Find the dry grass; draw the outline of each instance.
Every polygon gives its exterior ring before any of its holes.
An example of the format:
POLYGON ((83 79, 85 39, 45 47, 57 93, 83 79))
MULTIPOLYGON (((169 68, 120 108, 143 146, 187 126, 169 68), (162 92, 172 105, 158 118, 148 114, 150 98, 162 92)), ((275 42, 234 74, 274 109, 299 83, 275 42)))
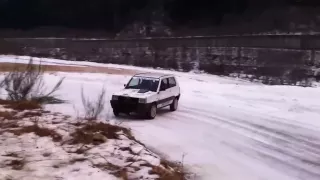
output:
POLYGON ((54 142, 58 142, 62 140, 62 136, 56 132, 54 130, 42 127, 40 127, 36 124, 31 126, 26 126, 15 129, 12 129, 8 131, 18 136, 29 133, 35 133, 37 136, 42 137, 50 137, 52 138, 54 142))
POLYGON ((19 128, 19 126, 17 122, 17 121, 10 122, 6 122, 0 121, 0 135, 3 133, 8 131, 8 129, 19 128))
POLYGON ((41 117, 42 116, 42 112, 37 112, 39 111, 36 112, 28 111, 26 112, 22 115, 24 119, 25 118, 36 117, 41 117))
POLYGON ((96 164, 94 166, 101 169, 106 170, 112 171, 116 171, 121 169, 121 167, 108 162, 104 163, 98 164, 96 164))
POLYGON ((119 139, 119 135, 118 133, 122 131, 126 136, 131 137, 132 137, 130 130, 123 127, 118 126, 104 123, 89 123, 85 124, 79 128, 73 133, 71 135, 73 138, 71 142, 71 144, 100 144, 105 142, 101 139, 104 137, 107 139, 119 139))
POLYGON ((12 120, 16 119, 16 116, 17 112, 11 111, 0 111, 0 120, 2 117, 2 120, 12 120))
POLYGON ((8 108, 20 111, 28 110, 41 109, 42 107, 40 103, 33 101, 18 101, 2 100, 0 98, 0 104, 5 106, 5 108, 8 108))
POLYGON ((75 158, 70 160, 70 164, 74 164, 78 162, 83 162, 89 159, 86 158, 75 158))
POLYGON ((120 171, 116 171, 116 173, 112 173, 113 175, 122 179, 123 180, 129 180, 127 170, 125 169, 121 169, 120 171))
MULTIPOLYGON (((41 65, 42 70, 46 72, 73 72, 92 73, 100 73, 113 74, 117 74, 132 75, 138 73, 137 71, 132 70, 120 69, 104 67, 85 66, 79 67, 81 66, 72 66, 54 65, 41 65)), ((14 70, 23 71, 27 68, 27 64, 17 63, 0 63, 0 72, 10 72, 14 70)))
POLYGON ((45 157, 50 157, 52 154, 50 152, 46 152, 42 154, 44 158, 45 157))
MULTIPOLYGON (((136 153, 129 147, 120 147, 119 150, 123 151, 127 151, 131 154, 134 155, 138 155, 138 153, 136 153)), ((131 159, 126 159, 129 160, 133 160, 131 159)))
POLYGON ((2 134, 2 133, 7 131, 7 129, 16 128, 18 128, 19 127, 16 120, 18 117, 16 116, 17 112, 11 111, 0 111, 0 134, 2 134), (6 120, 11 120, 9 121, 4 121, 6 120))
MULTIPOLYGON (((120 135, 124 135, 130 139, 135 141, 144 146, 144 145, 136 140, 129 129, 120 126, 104 123, 90 122, 82 123, 78 122, 76 123, 70 123, 77 127, 74 133, 71 134, 72 139, 68 142, 71 144, 83 144, 80 148, 73 153, 83 154, 91 148, 85 145, 91 144, 95 145, 105 143, 109 139, 120 139, 120 135)), ((154 166, 146 162, 144 166, 151 167, 149 174, 155 174, 159 176, 159 180, 185 180, 188 174, 184 168, 182 163, 178 163, 165 160, 161 160, 161 166, 154 166)), ((0 121, 0 128, 6 132, 10 132, 18 136, 29 133, 34 133, 40 137, 51 137, 56 142, 61 142, 62 136, 54 130, 42 127, 37 124, 31 126, 19 127, 15 121, 7 121, 11 124, 5 123, 0 121)), ((125 167, 120 167, 108 162, 95 165, 94 166, 103 170, 111 171, 113 175, 125 180, 128 179, 128 169, 125 167)), ((31 102, 15 103, 11 101, 1 100, 0 103, 4 104, 6 107, 10 107, 17 110, 26 109, 39 109, 39 104, 34 104, 31 102)), ((42 116, 42 113, 49 113, 41 109, 38 111, 28 111, 22 114, 19 118, 24 117, 33 117, 42 116)), ((7 165, 17 170, 21 170, 25 164, 25 160, 13 160, 7 165)), ((15 116, 17 112, 7 111, 0 111, 0 117, 10 120, 16 118, 15 116)), ((133 155, 138 155, 129 147, 121 147, 120 150, 124 151, 128 151, 133 155)), ((78 162, 86 161, 86 158, 77 158, 70 161, 71 164, 78 162)), ((128 158, 126 162, 135 162, 135 158, 128 158)), ((7 154, 7 156, 18 157, 18 154, 7 154)), ((43 156, 50 156, 50 154, 43 154, 43 156)), ((55 164, 54 168, 59 168, 59 166, 55 164)), ((135 167, 137 171, 140 169, 135 167)))
POLYGON ((159 180, 186 180, 187 178, 188 173, 187 172, 184 168, 182 163, 171 162, 166 160, 164 160, 162 159, 160 164, 164 167, 158 166, 154 166, 150 164, 146 164, 146 166, 148 166, 152 168, 153 169, 148 172, 151 174, 156 174, 159 176, 159 180))
MULTIPOLYGON (((73 138, 70 144, 99 144, 104 143, 100 138, 96 139, 95 136, 98 134, 108 139, 119 139, 119 132, 122 131, 124 135, 125 135, 130 139, 135 140, 131 133, 129 129, 114 125, 102 123, 88 123, 86 124, 79 125, 79 128, 73 133, 71 135, 73 138)), ((178 163, 165 160, 161 160, 161 166, 154 166, 148 163, 144 165, 152 169, 148 172, 151 174, 156 174, 159 176, 159 180, 185 180, 188 174, 184 167, 183 168, 183 163, 178 163)), ((127 176, 126 168, 117 166, 108 162, 107 163, 95 165, 97 168, 113 171, 115 176, 124 179, 128 179, 128 174, 127 176)), ((123 147, 119 150, 125 151, 129 151, 131 154, 136 155, 130 147, 123 147)), ((80 147, 79 151, 82 153, 87 150, 80 147)), ((134 163, 134 159, 129 159, 126 161, 133 161, 134 163)))
POLYGON ((20 155, 16 152, 9 152, 4 155, 1 156, 11 157, 18 158, 19 156, 20 155))
POLYGON ((165 170, 162 168, 154 166, 152 168, 152 172, 157 174, 160 176, 159 180, 186 180, 187 175, 187 171, 184 168, 183 164, 179 162, 173 162, 166 160, 162 159, 160 163, 161 165, 167 169, 171 169, 172 167, 173 171, 171 172, 167 172, 169 171, 165 170))
POLYGON ((10 166, 12 169, 17 170, 22 170, 26 163, 24 159, 20 160, 13 160, 8 163, 7 166, 10 166))
POLYGON ((106 170, 111 171, 111 174, 117 177, 123 179, 121 180, 126 180, 130 179, 128 177, 127 169, 126 168, 115 165, 109 162, 105 163, 99 164, 97 164, 93 166, 102 170, 106 170))
POLYGON ((175 171, 171 172, 160 167, 154 166, 153 166, 151 171, 148 173, 153 174, 157 174, 159 176, 158 180, 186 180, 186 176, 183 172, 175 171))

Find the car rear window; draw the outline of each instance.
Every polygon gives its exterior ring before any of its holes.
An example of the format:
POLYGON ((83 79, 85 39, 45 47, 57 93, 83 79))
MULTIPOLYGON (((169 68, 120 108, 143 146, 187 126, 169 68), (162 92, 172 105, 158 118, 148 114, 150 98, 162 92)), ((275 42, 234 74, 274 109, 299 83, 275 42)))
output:
POLYGON ((170 77, 169 80, 169 85, 170 89, 171 87, 175 87, 176 85, 176 81, 174 77, 170 77))

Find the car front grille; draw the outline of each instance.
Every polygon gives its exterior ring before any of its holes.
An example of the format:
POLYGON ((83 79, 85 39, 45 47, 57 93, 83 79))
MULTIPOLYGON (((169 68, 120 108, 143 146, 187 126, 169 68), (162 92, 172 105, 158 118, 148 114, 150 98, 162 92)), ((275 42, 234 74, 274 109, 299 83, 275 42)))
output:
POLYGON ((119 99, 118 99, 120 103, 129 104, 138 104, 139 100, 139 98, 135 98, 129 97, 119 96, 119 99))

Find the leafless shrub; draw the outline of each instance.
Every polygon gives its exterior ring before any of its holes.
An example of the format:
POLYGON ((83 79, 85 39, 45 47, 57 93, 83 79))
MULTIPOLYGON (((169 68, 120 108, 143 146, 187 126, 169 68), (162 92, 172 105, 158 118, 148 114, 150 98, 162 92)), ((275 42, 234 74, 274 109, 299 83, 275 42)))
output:
POLYGON ((34 59, 30 58, 29 62, 25 69, 19 69, 18 66, 12 71, 5 75, 4 79, 0 83, 0 87, 6 91, 8 96, 7 99, 11 101, 33 101, 37 102, 41 104, 48 103, 46 104, 59 103, 63 103, 63 101, 57 98, 53 95, 60 87, 63 82, 64 78, 61 78, 58 82, 52 89, 52 90, 46 93, 45 90, 45 84, 43 80, 43 72, 41 64, 37 65, 32 64, 34 59))
POLYGON ((86 120, 97 120, 98 117, 102 112, 105 106, 105 99, 106 89, 105 91, 104 87, 98 95, 96 100, 90 100, 90 99, 85 97, 83 90, 83 87, 81 90, 81 95, 82 101, 84 108, 85 113, 84 118, 86 120))

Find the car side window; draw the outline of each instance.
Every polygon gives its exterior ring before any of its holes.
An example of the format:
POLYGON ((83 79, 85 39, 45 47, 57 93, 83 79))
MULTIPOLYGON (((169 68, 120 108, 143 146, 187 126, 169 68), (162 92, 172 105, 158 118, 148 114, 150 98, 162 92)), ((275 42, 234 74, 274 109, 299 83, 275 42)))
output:
POLYGON ((163 79, 161 81, 160 90, 164 90, 168 89, 168 78, 163 79))
POLYGON ((176 85, 176 81, 174 77, 170 77, 169 80, 169 88, 175 87, 176 85))

